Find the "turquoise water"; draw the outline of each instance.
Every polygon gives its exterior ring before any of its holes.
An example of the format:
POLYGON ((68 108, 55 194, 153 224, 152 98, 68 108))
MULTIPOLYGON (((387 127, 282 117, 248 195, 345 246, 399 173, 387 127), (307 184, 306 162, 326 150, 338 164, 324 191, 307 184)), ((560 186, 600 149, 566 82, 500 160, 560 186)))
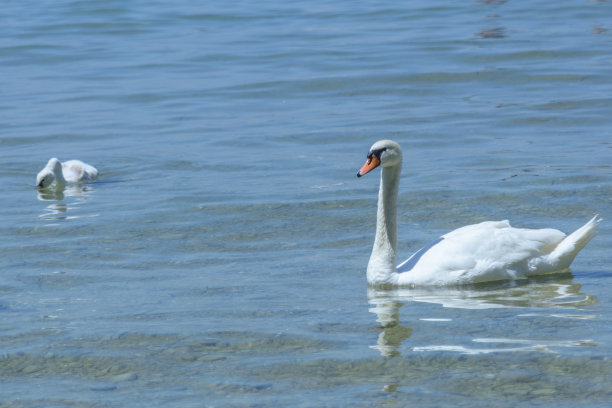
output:
POLYGON ((541 407, 607 406, 612 397, 612 300, 609 249, 612 244, 612 138, 609 124, 612 101, 612 2, 561 2, 548 5, 509 1, 376 3, 322 2, 240 2, 199 5, 187 2, 54 1, 36 5, 13 1, 5 3, 0 20, 0 155, 0 177, 4 201, 0 233, 0 407, 130 406, 229 407, 305 406, 541 407), (384 137, 399 141, 405 154, 398 213, 401 259, 452 228, 489 219, 510 219, 514 226, 574 230, 598 212, 604 219, 599 234, 575 260, 571 273, 470 287, 377 290, 366 287, 365 270, 373 239, 378 176, 354 177, 372 143, 384 137), (34 187, 35 175, 53 155, 63 160, 78 158, 96 166, 102 174, 96 182, 67 189, 60 194, 38 193, 34 187))

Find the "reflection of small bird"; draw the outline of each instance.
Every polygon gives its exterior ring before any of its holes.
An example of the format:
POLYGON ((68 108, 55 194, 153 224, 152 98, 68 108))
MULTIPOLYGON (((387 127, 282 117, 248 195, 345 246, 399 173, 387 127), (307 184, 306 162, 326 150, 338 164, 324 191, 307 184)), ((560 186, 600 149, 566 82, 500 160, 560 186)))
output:
POLYGON ((82 181, 91 180, 95 179, 98 175, 98 171, 95 167, 78 160, 70 160, 62 163, 56 158, 51 158, 45 167, 38 174, 36 178, 36 186, 42 188, 48 187, 55 182, 56 186, 62 186, 68 183, 74 183, 82 181))
POLYGON ((369 284, 414 285, 449 285, 521 278, 534 275, 566 270, 578 253, 592 238, 601 219, 597 216, 568 236, 556 229, 524 229, 511 227, 508 221, 490 221, 463 227, 446 234, 413 255, 396 267, 397 237, 396 215, 397 200, 402 159, 402 152, 398 143, 388 140, 382 140, 375 143, 369 151, 366 162, 357 174, 359 178, 380 165, 382 172, 378 200, 376 232, 373 248, 367 269, 367 278, 369 284))

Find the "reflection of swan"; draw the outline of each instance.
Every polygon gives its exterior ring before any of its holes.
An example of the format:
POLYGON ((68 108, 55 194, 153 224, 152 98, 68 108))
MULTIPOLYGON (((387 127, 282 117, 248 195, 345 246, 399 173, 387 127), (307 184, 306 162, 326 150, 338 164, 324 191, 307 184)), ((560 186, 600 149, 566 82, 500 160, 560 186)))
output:
POLYGON ((60 201, 67 197, 73 197, 85 195, 95 190, 83 184, 72 184, 68 185, 61 189, 48 188, 44 188, 38 189, 37 194, 37 198, 41 201, 60 201))
POLYGON ((591 305, 598 303, 597 298, 580 292, 581 285, 573 282, 570 274, 534 277, 530 279, 456 287, 449 286, 445 287, 395 288, 383 289, 368 287, 368 299, 376 304, 393 301, 398 302, 422 302, 438 304, 448 308, 477 309, 506 308, 510 307, 523 308, 576 308, 591 305))
POLYGON ((56 188, 61 188, 68 183, 76 183, 81 181, 92 180, 98 176, 98 171, 95 167, 78 160, 70 160, 62 163, 56 158, 51 158, 45 167, 37 174, 36 181, 36 186, 42 188, 46 188, 55 182, 56 188))
POLYGON ((402 154, 399 144, 389 140, 380 140, 371 147, 365 164, 357 174, 359 178, 380 165, 382 169, 379 193, 375 241, 367 269, 368 284, 415 285, 449 285, 513 279, 567 269, 577 254, 594 235, 600 218, 595 215, 590 221, 567 237, 563 232, 552 229, 535 230, 514 228, 506 221, 490 221, 463 227, 444 235, 396 267, 397 230, 396 221, 396 207, 402 159, 402 154))
MULTIPOLYGON (((519 316, 539 316, 547 318, 582 319, 592 319, 592 315, 579 312, 582 307, 598 303, 597 297, 581 293, 581 285, 572 282, 571 274, 542 276, 518 281, 509 281, 458 287, 385 288, 369 287, 367 293, 369 302, 372 306, 370 312, 375 313, 383 331, 379 336, 376 346, 371 346, 386 357, 398 355, 402 341, 410 337, 412 330, 401 325, 399 309, 407 302, 422 302, 438 304, 448 308, 473 309, 514 308, 518 309, 529 308, 529 312, 519 314, 519 316), (541 313, 536 309, 542 309, 541 313)), ((562 341, 551 340, 547 342, 540 340, 518 339, 476 338, 471 341, 480 344, 498 344, 498 347, 472 349, 463 345, 429 345, 413 347, 413 351, 455 351, 463 353, 485 353, 499 351, 534 350, 547 350, 551 347, 567 347, 593 345, 588 340, 562 341)), ((451 318, 432 318, 422 317, 417 320, 442 324, 451 318)))
POLYGON ((369 310, 377 315, 377 320, 381 325, 380 329, 382 330, 378 338, 377 345, 371 347, 380 351, 380 354, 386 357, 391 357, 400 354, 397 350, 403 341, 411 336, 412 329, 401 326, 399 315, 399 308, 404 304, 396 300, 384 298, 377 299, 372 297, 369 302, 375 306, 369 310))
POLYGON ((83 203, 89 200, 90 196, 94 191, 91 187, 81 184, 71 184, 62 189, 49 188, 45 189, 38 189, 37 196, 40 201, 53 201, 44 210, 44 212, 38 217, 43 220, 63 220, 87 217, 95 217, 99 214, 75 215, 73 210, 75 210, 83 203), (76 197, 68 203, 59 203, 67 197, 76 197), (72 215, 68 215, 69 210, 72 215))

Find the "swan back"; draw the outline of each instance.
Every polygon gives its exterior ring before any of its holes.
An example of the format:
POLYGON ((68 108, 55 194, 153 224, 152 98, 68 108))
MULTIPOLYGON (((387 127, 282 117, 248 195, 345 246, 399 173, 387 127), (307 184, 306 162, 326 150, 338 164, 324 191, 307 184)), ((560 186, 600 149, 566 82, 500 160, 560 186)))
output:
POLYGON ((64 177, 68 182, 76 182, 95 179, 98 175, 98 170, 94 167, 90 165, 79 160, 70 160, 62 163, 62 169, 64 177))
POLYGON ((529 261, 552 252, 565 236, 563 232, 553 229, 532 229, 512 228, 508 221, 489 221, 462 227, 442 236, 436 243, 422 253, 415 263, 411 262, 420 251, 398 266, 400 284, 435 285, 457 284, 521 278, 531 274, 529 261), (412 263, 412 268, 407 267, 412 263))

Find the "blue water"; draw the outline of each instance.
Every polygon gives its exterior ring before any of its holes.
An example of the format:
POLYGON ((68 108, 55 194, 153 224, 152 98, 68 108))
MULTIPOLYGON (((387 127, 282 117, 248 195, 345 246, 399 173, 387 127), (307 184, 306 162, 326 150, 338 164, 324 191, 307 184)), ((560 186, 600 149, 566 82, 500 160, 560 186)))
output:
POLYGON ((598 1, 534 3, 501 0, 458 2, 236 2, 200 5, 193 2, 91 1, 4 2, 0 20, 0 179, 4 201, 0 231, 0 407, 128 406, 225 407, 303 406, 540 407, 607 406, 612 398, 612 268, 608 251, 612 244, 612 23, 612 2, 598 1), (373 141, 384 138, 396 139, 405 150, 398 213, 401 260, 452 228, 489 219, 508 219, 518 227, 554 227, 570 233, 598 212, 604 219, 598 234, 577 257, 569 273, 529 280, 468 287, 377 290, 366 286, 365 269, 373 240, 378 174, 355 178, 373 141), (54 193, 34 189, 35 174, 52 158, 82 159, 101 171, 99 180, 54 193))

